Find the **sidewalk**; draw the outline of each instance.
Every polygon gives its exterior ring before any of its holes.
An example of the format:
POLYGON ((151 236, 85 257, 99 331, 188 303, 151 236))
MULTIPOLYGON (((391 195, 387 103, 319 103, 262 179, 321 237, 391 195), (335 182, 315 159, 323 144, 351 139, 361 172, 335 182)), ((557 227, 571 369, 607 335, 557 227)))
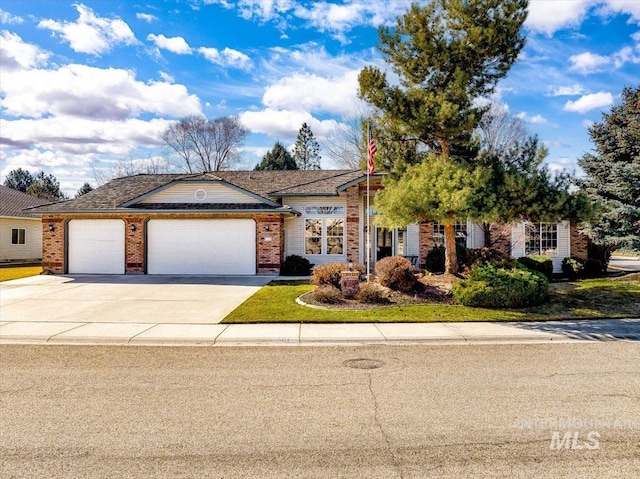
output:
POLYGON ((148 345, 230 346, 245 345, 308 345, 441 343, 455 344, 468 343, 522 343, 631 340, 640 342, 640 319, 607 319, 595 320, 536 322, 384 323, 317 324, 297 323, 247 324, 159 324, 137 323, 11 322, 0 322, 0 344, 26 343, 33 344, 148 345))

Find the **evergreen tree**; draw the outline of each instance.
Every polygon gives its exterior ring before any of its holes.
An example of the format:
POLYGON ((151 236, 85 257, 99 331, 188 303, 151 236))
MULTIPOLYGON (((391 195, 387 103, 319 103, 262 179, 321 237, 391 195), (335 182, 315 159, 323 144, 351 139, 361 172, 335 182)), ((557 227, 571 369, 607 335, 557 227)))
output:
POLYGON ((265 154, 262 160, 253 170, 297 170, 298 168, 295 160, 286 148, 278 141, 270 151, 265 154))
POLYGON ((87 182, 85 182, 82 186, 77 192, 75 197, 77 198, 93 190, 93 187, 87 182))
MULTIPOLYGON (((525 44, 521 29, 527 14, 528 0, 478 0, 471 2, 459 0, 435 0, 424 6, 414 5, 398 20, 395 29, 379 28, 380 49, 398 77, 400 84, 390 84, 382 71, 376 67, 366 67, 359 75, 359 95, 379 111, 376 130, 379 157, 385 158, 391 177, 385 187, 407 189, 401 180, 412 164, 423 162, 433 163, 434 155, 441 161, 469 165, 479 150, 473 136, 484 111, 474 100, 492 92, 498 80, 505 76, 525 44)), ((413 220, 439 221, 445 224, 446 272, 457 273, 454 226, 456 218, 471 210, 472 205, 459 203, 459 208, 450 208, 446 216, 432 215, 430 211, 447 212, 446 205, 423 204, 427 209, 413 220)), ((394 212, 381 201, 378 209, 392 221, 394 212)), ((439 186, 455 189, 457 185, 446 181, 439 186)), ((381 197, 396 195, 393 191, 385 192, 381 197)))
POLYGON ((300 129, 295 143, 293 156, 300 170, 320 170, 320 165, 319 144, 315 138, 309 126, 305 121, 300 129))
POLYGON ((33 175, 29 171, 20 168, 13 170, 8 173, 4 182, 4 186, 26 193, 28 188, 34 180, 33 175))
POLYGON ((610 252, 621 247, 640 250, 640 85, 635 88, 625 88, 622 93, 622 102, 612 108, 610 113, 603 115, 602 122, 596 123, 589 128, 590 137, 595 146, 595 152, 584 154, 577 162, 584 171, 585 175, 579 183, 584 192, 599 203, 598 219, 587 226, 586 231, 597 244, 601 244, 610 252))
POLYGON ((33 177, 33 181, 27 190, 26 193, 36 197, 53 201, 57 201, 67 199, 67 196, 61 191, 59 182, 52 173, 47 175, 42 171, 33 177))

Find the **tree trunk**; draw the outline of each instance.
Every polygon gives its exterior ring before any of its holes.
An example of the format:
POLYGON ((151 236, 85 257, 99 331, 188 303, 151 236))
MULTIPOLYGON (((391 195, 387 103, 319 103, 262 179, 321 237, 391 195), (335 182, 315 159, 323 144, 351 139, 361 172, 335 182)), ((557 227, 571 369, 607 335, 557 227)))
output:
POLYGON ((456 251, 455 228, 453 224, 444 224, 445 248, 445 273, 456 274, 458 273, 458 263, 456 251))

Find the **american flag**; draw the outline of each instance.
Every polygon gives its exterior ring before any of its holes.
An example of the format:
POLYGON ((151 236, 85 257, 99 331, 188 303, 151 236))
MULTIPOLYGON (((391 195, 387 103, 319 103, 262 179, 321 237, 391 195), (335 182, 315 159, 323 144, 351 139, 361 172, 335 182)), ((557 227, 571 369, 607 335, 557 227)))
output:
POLYGON ((371 175, 375 174, 374 156, 376 154, 377 150, 376 144, 371 130, 370 125, 368 125, 368 139, 367 162, 367 166, 368 174, 371 175))

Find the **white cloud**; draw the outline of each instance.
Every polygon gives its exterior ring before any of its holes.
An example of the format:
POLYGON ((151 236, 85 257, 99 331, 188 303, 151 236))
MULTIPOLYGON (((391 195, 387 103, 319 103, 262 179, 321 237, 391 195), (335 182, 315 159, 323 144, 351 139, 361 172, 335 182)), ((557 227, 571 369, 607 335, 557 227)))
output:
POLYGON ((137 18, 144 21, 148 23, 151 23, 158 20, 158 17, 152 14, 142 13, 136 13, 136 18, 137 18))
POLYGON ((200 47, 198 50, 209 62, 226 67, 231 67, 246 70, 252 66, 252 61, 247 55, 237 50, 229 48, 225 48, 221 51, 212 47, 200 47))
POLYGON ((328 136, 338 128, 338 122, 332 119, 328 120, 319 120, 313 117, 309 112, 302 111, 276 110, 269 108, 259 111, 249 111, 241 113, 239 117, 243 125, 251 131, 255 133, 261 133, 278 138, 295 138, 302 124, 306 122, 319 140, 328 136))
POLYGON ((556 87, 551 90, 551 96, 573 96, 580 95, 584 93, 583 87, 577 84, 567 86, 562 86, 556 87))
POLYGON ((263 98, 263 104, 272 109, 303 110, 312 112, 317 111, 335 113, 344 115, 350 112, 357 99, 358 78, 359 70, 351 70, 336 78, 321 77, 315 74, 295 73, 288 77, 283 78, 266 88, 263 98))
POLYGON ((110 51, 114 45, 120 44, 131 45, 138 43, 128 24, 119 18, 111 19, 97 17, 91 9, 81 4, 74 4, 80 16, 76 22, 60 22, 50 19, 46 19, 39 22, 38 27, 60 33, 63 39, 69 43, 71 48, 76 52, 97 55, 110 51))
POLYGON ((607 66, 609 65, 611 61, 608 57, 588 52, 576 55, 572 55, 569 59, 570 63, 571 63, 570 70, 583 74, 587 74, 603 70, 607 66))
POLYGON ((201 112, 199 98, 189 93, 184 85, 155 82, 144 83, 137 80, 133 71, 112 68, 104 69, 71 63, 55 70, 34 69, 8 73, 2 86, 4 98, 2 105, 5 112, 15 116, 38 118, 48 115, 110 120, 134 117, 144 112, 179 117, 201 112))
MULTIPOLYGON (((51 53, 42 50, 35 45, 25 43, 19 35, 3 30, 0 34, 0 69, 5 73, 1 76, 6 76, 9 72, 22 69, 27 69, 45 64, 51 53)), ((4 78, 0 77, 0 84, 4 83, 4 78)))
POLYGON ((0 23, 7 24, 22 24, 24 20, 22 17, 16 16, 10 13, 5 11, 0 8, 0 23))
POLYGON ((613 61, 616 68, 620 68, 627 63, 631 63, 636 64, 640 63, 640 48, 636 47, 638 54, 634 53, 633 48, 629 47, 624 47, 613 55, 613 61))
POLYGON ((567 101, 564 107, 565 111, 584 113, 591 110, 608 106, 613 104, 614 100, 613 95, 608 92, 601 91, 597 93, 585 95, 575 101, 567 101))
POLYGON ((573 27, 579 25, 585 17, 589 8, 594 2, 593 0, 550 1, 546 0, 530 0, 529 5, 529 14, 524 26, 534 31, 540 32, 550 36, 558 30, 567 27, 573 27))
POLYGON ((237 4, 240 13, 243 18, 248 19, 256 18, 260 21, 265 22, 280 18, 281 15, 292 9, 295 4, 293 0, 239 0, 237 4))
POLYGON ((164 81, 171 84, 175 83, 175 78, 171 75, 168 73, 161 71, 160 70, 159 74, 163 81, 164 81))
POLYGON ((545 119, 542 115, 538 114, 533 116, 528 115, 526 112, 521 112, 517 114, 516 113, 515 117, 527 122, 534 124, 547 124, 549 123, 547 119, 545 119))
POLYGON ((604 13, 613 14, 621 13, 625 13, 631 15, 631 18, 637 21, 640 21, 640 2, 637 0, 607 0, 605 3, 604 13))
POLYGON ((24 119, 9 121, 0 119, 0 126, 3 132, 3 141, 11 142, 14 151, 29 150, 35 145, 40 149, 49 150, 67 156, 97 154, 106 154, 123 155, 140 146, 156 147, 162 144, 160 134, 169 124, 169 120, 157 119, 147 121, 136 119, 129 119, 125 121, 97 121, 80 118, 51 117, 44 119, 24 119), (23 145, 17 149, 15 145, 23 145))
POLYGON ((175 37, 167 37, 162 34, 157 35, 153 34, 149 34, 147 38, 148 41, 152 41, 159 48, 164 49, 176 54, 191 54, 192 50, 184 38, 179 36, 175 37))

